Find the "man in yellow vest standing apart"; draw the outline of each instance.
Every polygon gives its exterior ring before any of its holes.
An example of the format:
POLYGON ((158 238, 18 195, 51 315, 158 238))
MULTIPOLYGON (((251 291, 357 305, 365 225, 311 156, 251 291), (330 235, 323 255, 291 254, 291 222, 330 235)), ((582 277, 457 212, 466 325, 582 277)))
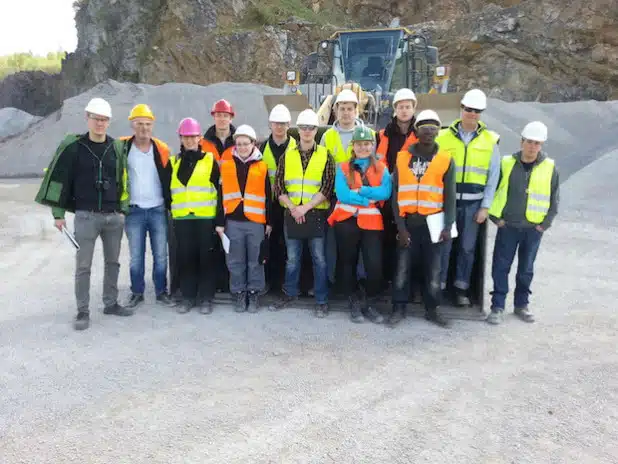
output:
MULTIPOLYGON (((498 181, 500 166, 500 155, 498 147, 499 136, 496 132, 489 130, 480 118, 487 105, 486 95, 479 89, 472 89, 465 94, 461 101, 461 118, 453 122, 450 127, 441 130, 436 140, 441 149, 450 153, 455 162, 456 168, 457 206, 457 227, 460 238, 457 240, 454 283, 456 304, 461 307, 470 305, 468 292, 475 256, 476 243, 480 224, 486 221, 489 208, 494 196, 498 181)), ((446 290, 452 241, 447 241, 442 250, 441 275, 441 288, 446 290)))
POLYGON ((531 282, 533 278, 534 264, 543 234, 551 225, 558 212, 559 194, 559 174, 554 161, 541 150, 543 144, 547 139, 547 128, 541 121, 533 121, 526 125, 522 131, 521 151, 502 159, 499 185, 493 202, 489 211, 490 218, 498 227, 493 254, 492 269, 493 285, 491 312, 486 320, 490 323, 499 324, 502 320, 508 288, 508 277, 516 252, 518 252, 518 263, 514 296, 514 314, 526 322, 534 322, 534 318, 528 307, 531 282))
POLYGON ((276 174, 275 189, 275 196, 286 209, 284 213, 284 230, 287 252, 285 279, 283 287, 284 296, 271 309, 276 310, 282 309, 297 299, 299 292, 299 284, 303 243, 307 239, 313 263, 314 293, 316 302, 315 313, 316 317, 325 317, 328 313, 328 283, 325 245, 326 221, 333 189, 335 174, 335 163, 324 146, 316 145, 315 138, 319 124, 318 116, 312 109, 306 109, 299 114, 296 122, 299 132, 299 146, 293 149, 289 148, 279 162, 276 174))

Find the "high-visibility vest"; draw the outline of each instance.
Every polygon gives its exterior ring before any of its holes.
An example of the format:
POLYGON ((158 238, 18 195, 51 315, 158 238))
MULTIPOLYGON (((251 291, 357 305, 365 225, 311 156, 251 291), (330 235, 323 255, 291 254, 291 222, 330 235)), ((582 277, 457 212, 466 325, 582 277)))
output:
POLYGON ((173 218, 183 217, 193 213, 196 217, 207 218, 213 218, 216 216, 217 194, 216 186, 211 183, 211 174, 214 161, 214 157, 212 153, 206 153, 202 159, 197 162, 193 172, 186 186, 179 181, 177 175, 181 160, 176 157, 169 158, 172 165, 172 175, 170 187, 171 191, 171 210, 173 218))
POLYGON ((455 163, 456 171, 457 199, 464 200, 482 200, 484 189, 487 182, 490 164, 494 146, 498 143, 500 136, 495 132, 487 129, 485 124, 479 121, 476 135, 467 146, 458 136, 458 124, 461 120, 456 120, 452 125, 445 129, 440 130, 436 140, 441 150, 447 151, 452 157, 455 163))
MULTIPOLYGON (((158 139, 153 137, 151 140, 155 145, 160 157, 162 167, 166 167, 169 161, 170 155, 170 150, 168 145, 164 142, 158 139)), ((124 141, 130 140, 134 136, 122 136, 118 139, 124 141)))
MULTIPOLYGON (((268 173, 271 183, 271 187, 274 192, 276 170, 277 168, 277 163, 270 147, 269 141, 267 139, 263 153, 263 161, 265 161, 268 167, 268 173)), ((296 140, 292 137, 288 137, 289 141, 287 149, 293 149, 297 147, 296 140)))
MULTIPOLYGON (((530 222, 536 224, 542 223, 546 216, 550 206, 551 194, 551 185, 555 164, 554 160, 550 158, 545 158, 541 163, 534 165, 528 182, 527 191, 526 219, 530 222)), ((502 157, 501 168, 501 180, 496 192, 493 202, 489 210, 489 214, 500 219, 507 201, 510 176, 517 161, 516 157, 512 155, 502 157)))
MULTIPOLYGON (((324 172, 328 158, 328 152, 326 148, 315 144, 315 149, 304 173, 301 158, 298 148, 288 149, 285 154, 285 162, 284 181, 287 194, 293 204, 298 205, 307 203, 319 192, 324 172)), ((315 207, 318 209, 329 209, 330 203, 326 200, 315 207)), ((282 206, 287 206, 282 203, 282 206)))
MULTIPOLYGON (((389 138, 385 133, 385 129, 380 129, 379 134, 380 142, 376 150, 376 155, 377 153, 379 159, 389 168, 388 163, 387 156, 389 145, 389 138)), ((418 138, 414 132, 411 132, 406 139, 403 144, 398 151, 407 151, 410 146, 418 142, 418 138)))
MULTIPOLYGON (((368 206, 349 205, 338 201, 327 221, 332 227, 334 223, 343 221, 353 216, 357 217, 357 224, 359 228, 366 230, 384 230, 383 217, 375 201, 370 201, 368 206)), ((376 187, 381 185, 384 172, 385 166, 378 162, 374 167, 370 165, 365 173, 367 179, 371 187, 376 187)), ((363 185, 361 176, 359 172, 355 171, 354 176, 354 184, 349 188, 354 189, 361 188, 363 185)), ((350 171, 350 162, 345 162, 339 165, 347 179, 350 171)))
POLYGON ((228 160, 232 159, 232 151, 233 145, 224 150, 221 155, 218 150, 216 145, 212 142, 206 139, 202 138, 199 143, 201 150, 205 153, 212 153, 216 161, 220 166, 222 160, 228 160))
POLYGON ((403 217, 407 214, 431 215, 442 211, 444 202, 444 176, 449 167, 452 158, 446 151, 438 151, 431 161, 426 171, 419 181, 409 166, 412 154, 401 150, 398 154, 396 163, 397 167, 398 183, 397 199, 399 210, 399 215, 403 217))
POLYGON ((241 202, 243 203, 243 210, 245 217, 251 221, 262 224, 266 224, 266 193, 265 184, 268 168, 265 162, 261 160, 252 163, 249 167, 245 188, 244 195, 242 194, 238 180, 236 165, 235 160, 223 160, 220 167, 221 173, 224 211, 227 216, 235 211, 241 202))
MULTIPOLYGON (((325 146, 332 155, 336 163, 338 164, 349 161, 352 157, 353 149, 353 144, 350 142, 346 148, 343 147, 341 139, 338 132, 335 128, 331 127, 324 132, 324 142, 325 146)), ((371 128, 370 130, 375 138, 375 131, 371 128)))

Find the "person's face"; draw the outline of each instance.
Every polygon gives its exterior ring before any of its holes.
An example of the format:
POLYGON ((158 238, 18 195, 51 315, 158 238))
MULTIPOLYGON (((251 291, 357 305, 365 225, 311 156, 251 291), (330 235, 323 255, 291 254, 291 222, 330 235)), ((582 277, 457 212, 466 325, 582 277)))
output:
POLYGON ((315 136, 317 132, 317 126, 299 125, 298 127, 300 140, 306 144, 310 144, 314 142, 315 136))
POLYGON ((89 131, 98 136, 105 136, 110 123, 110 118, 103 116, 90 113, 87 113, 87 123, 89 131))
POLYGON ((477 124, 481 116, 482 110, 475 109, 463 106, 461 113, 462 121, 468 124, 473 125, 477 124))
POLYGON ((197 136, 182 136, 180 137, 182 145, 184 145, 185 149, 188 150, 197 150, 198 148, 201 137, 200 135, 195 135, 197 136))
POLYGON ((252 139, 246 136, 240 136, 236 137, 235 144, 236 149, 239 156, 245 159, 249 157, 253 151, 254 147, 254 143, 252 139))
POLYGON ((223 130, 228 130, 230 126, 232 119, 232 115, 228 113, 219 112, 215 112, 213 116, 215 124, 216 129, 223 130))
POLYGON ((287 132, 289 127, 289 123, 274 122, 270 122, 270 127, 273 135, 277 138, 282 139, 287 137, 287 132))
POLYGON ((398 121, 403 122, 409 122, 412 118, 414 114, 415 108, 415 102, 411 100, 403 100, 396 103, 395 109, 395 115, 398 121))
POLYGON ((337 103, 336 116, 340 123, 347 124, 352 124, 356 117, 356 104, 349 102, 337 103))
POLYGON ((426 145, 433 145, 437 136, 439 131, 439 127, 433 123, 423 123, 416 128, 417 135, 420 143, 426 145))
POLYGON ((353 146, 354 152, 357 158, 367 158, 372 155, 373 151, 374 143, 370 141, 354 141, 353 146))
POLYGON ((132 123, 132 127, 135 135, 137 139, 143 140, 147 139, 151 139, 154 125, 153 121, 147 118, 140 117, 133 120, 132 123))
POLYGON ((521 145, 522 153, 526 158, 534 158, 538 155, 542 148, 544 142, 535 141, 526 139, 522 139, 521 145))

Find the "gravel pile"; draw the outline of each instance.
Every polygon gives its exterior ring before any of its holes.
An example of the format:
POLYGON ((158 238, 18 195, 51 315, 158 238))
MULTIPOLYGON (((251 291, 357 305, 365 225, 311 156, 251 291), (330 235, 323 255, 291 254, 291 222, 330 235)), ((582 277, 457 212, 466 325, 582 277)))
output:
POLYGON ((17 108, 8 107, 0 109, 0 140, 20 133, 27 129, 28 127, 42 119, 41 117, 32 115, 17 108))

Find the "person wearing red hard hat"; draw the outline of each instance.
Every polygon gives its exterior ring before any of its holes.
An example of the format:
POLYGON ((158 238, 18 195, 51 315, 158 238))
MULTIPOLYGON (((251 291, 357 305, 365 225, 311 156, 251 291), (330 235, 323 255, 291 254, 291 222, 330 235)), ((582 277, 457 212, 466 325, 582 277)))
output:
POLYGON ((198 306, 202 314, 212 314, 215 289, 214 285, 216 268, 212 266, 211 252, 215 236, 214 232, 216 216, 222 213, 219 167, 212 152, 205 152, 200 148, 201 130, 199 122, 192 118, 184 118, 180 123, 178 129, 181 145, 179 154, 170 158, 172 169, 172 176, 170 184, 171 210, 178 250, 178 267, 183 303, 178 309, 178 313, 185 313, 198 306))
POLYGON ((234 141, 233 136, 236 129, 232 123, 235 113, 232 104, 223 98, 214 103, 211 109, 211 115, 214 120, 214 124, 208 128, 204 134, 200 144, 202 148, 205 152, 212 152, 219 163, 224 157, 231 160, 231 149, 234 145, 234 141))

